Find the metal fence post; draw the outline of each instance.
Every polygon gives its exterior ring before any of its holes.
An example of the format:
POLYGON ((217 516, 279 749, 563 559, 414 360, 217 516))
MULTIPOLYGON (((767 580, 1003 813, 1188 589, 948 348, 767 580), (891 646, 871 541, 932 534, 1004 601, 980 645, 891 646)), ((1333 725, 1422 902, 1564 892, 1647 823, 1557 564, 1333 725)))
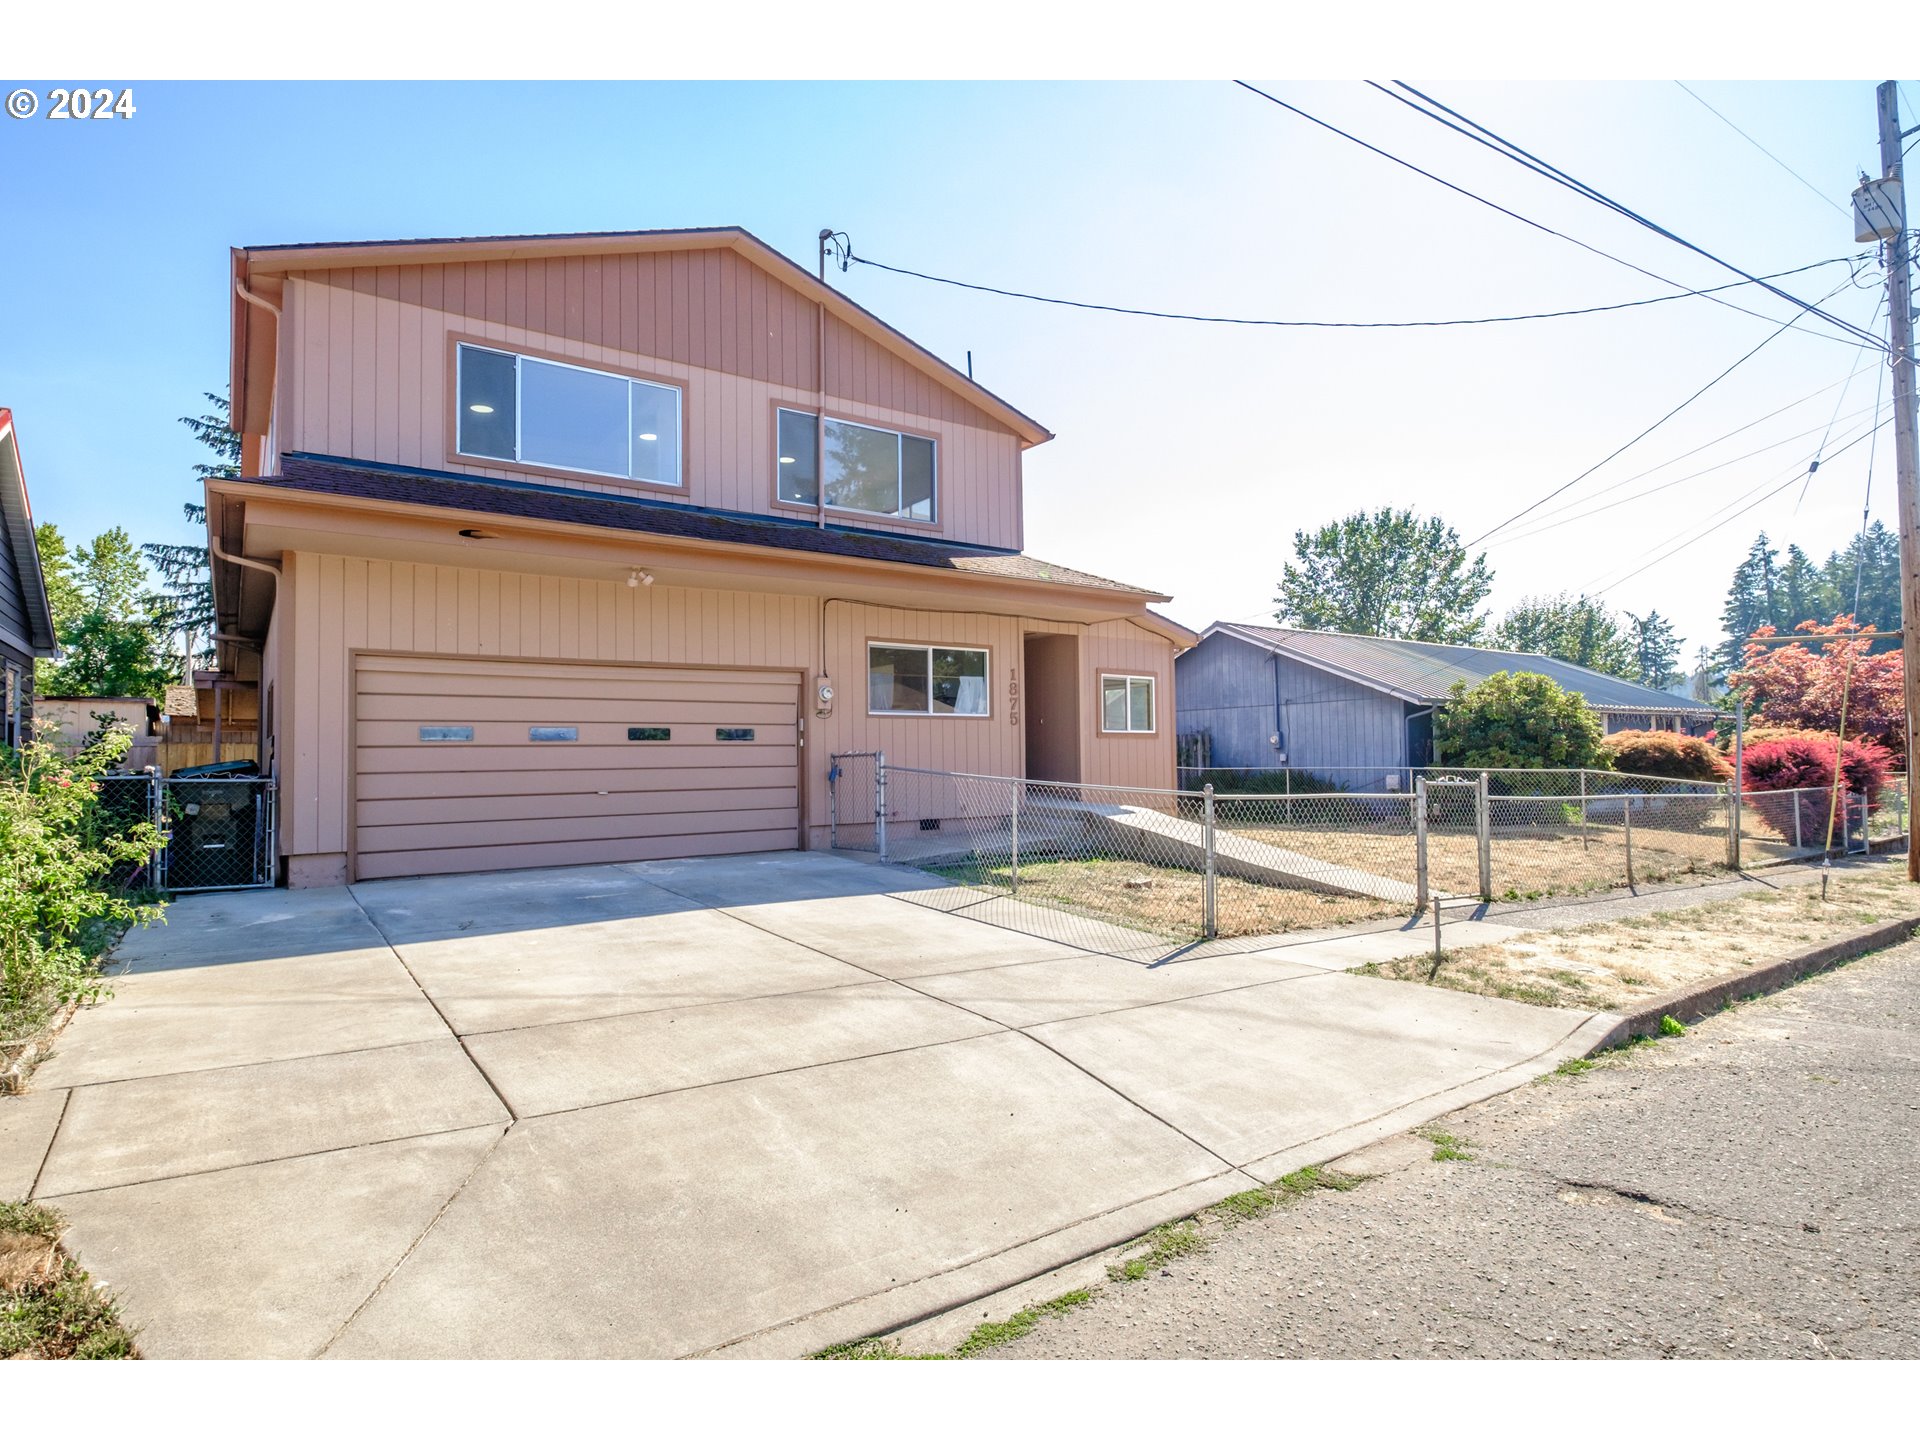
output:
POLYGON ((1625 844, 1626 870, 1627 885, 1630 890, 1635 888, 1635 879, 1634 875, 1631 819, 1632 795, 1623 796, 1623 824, 1625 844))
POLYGON ((1428 794, 1426 778, 1418 777, 1413 780, 1413 812, 1416 846, 1416 911, 1430 903, 1428 822, 1428 794))
POLYGON ((876 755, 875 820, 876 839, 878 854, 882 864, 887 861, 886 816, 886 760, 884 751, 878 751, 876 755))
POLYGON ((1793 845, 1795 850, 1802 848, 1801 796, 1797 791, 1790 796, 1793 818, 1793 845))
POLYGON ((1728 860, 1730 867, 1737 871, 1741 868, 1742 857, 1741 848, 1743 820, 1740 787, 1737 776, 1728 791, 1728 860))
POLYGON ((1479 879, 1481 898, 1490 902, 1492 895, 1490 800, 1488 772, 1481 770, 1476 788, 1476 824, 1479 879))
POLYGON ((1010 885, 1011 891, 1017 894, 1019 883, 1019 821, 1025 781, 1016 777, 1012 782, 1013 786, 1013 798, 1010 818, 1011 840, 1010 885))
POLYGON ((1291 770, 1289 769, 1283 772, 1283 777, 1286 797, 1285 804, 1286 821, 1289 825, 1293 822, 1294 816, 1291 791, 1291 770))
POLYGON ((1583 767, 1579 772, 1579 799, 1580 813, 1579 824, 1584 853, 1590 846, 1588 830, 1587 778, 1586 771, 1583 767))
POLYGON ((150 868, 156 889, 167 889, 167 864, 169 840, 166 823, 165 793, 159 769, 148 767, 150 813, 158 835, 157 845, 150 868))
POLYGON ((1203 890, 1203 937, 1210 940, 1217 937, 1216 892, 1216 833, 1215 794, 1213 784, 1207 783, 1203 790, 1205 864, 1203 890))

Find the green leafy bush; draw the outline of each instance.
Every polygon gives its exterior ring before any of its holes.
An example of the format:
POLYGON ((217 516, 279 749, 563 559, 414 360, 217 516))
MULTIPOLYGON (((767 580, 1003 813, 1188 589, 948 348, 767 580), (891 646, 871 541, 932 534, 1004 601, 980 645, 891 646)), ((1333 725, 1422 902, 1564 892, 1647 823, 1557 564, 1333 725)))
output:
POLYGON ((1532 672, 1499 672, 1470 688, 1456 681, 1447 707, 1437 716, 1438 761, 1448 768, 1607 768, 1608 760, 1602 745, 1602 721, 1578 693, 1567 691, 1547 676, 1532 672))
POLYGON ((136 903, 109 885, 113 870, 149 858, 160 842, 156 827, 142 817, 131 820, 107 813, 101 801, 101 776, 127 752, 128 736, 109 735, 69 760, 45 744, 0 753, 0 1043, 17 1037, 56 1004, 98 997, 102 990, 97 961, 125 926, 158 918, 159 906, 136 903))
POLYGON ((1626 730, 1606 736, 1602 743, 1613 769, 1628 774, 1683 780, 1725 783, 1732 779, 1732 768, 1705 739, 1664 731, 1626 730))

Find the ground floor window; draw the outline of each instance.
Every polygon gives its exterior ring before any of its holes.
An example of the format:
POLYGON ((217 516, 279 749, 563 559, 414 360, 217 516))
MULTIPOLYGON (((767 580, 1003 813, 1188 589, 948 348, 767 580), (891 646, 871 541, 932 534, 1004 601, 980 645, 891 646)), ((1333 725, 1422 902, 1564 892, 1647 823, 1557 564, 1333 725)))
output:
POLYGON ((1101 701, 1102 731, 1109 733, 1153 733, 1155 729, 1155 711, 1154 678, 1149 676, 1103 675, 1101 679, 1101 701))
POLYGON ((905 715, 916 714, 986 716, 989 712, 988 689, 989 651, 982 649, 873 643, 869 645, 869 713, 877 715, 905 715))

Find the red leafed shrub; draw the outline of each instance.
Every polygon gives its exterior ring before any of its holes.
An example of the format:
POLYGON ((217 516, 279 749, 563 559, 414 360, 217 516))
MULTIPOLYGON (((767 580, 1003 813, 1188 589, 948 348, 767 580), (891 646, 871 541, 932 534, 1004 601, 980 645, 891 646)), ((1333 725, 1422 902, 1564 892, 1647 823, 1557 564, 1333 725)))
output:
MULTIPOLYGON (((1903 749, 1905 723, 1901 651, 1870 654, 1877 633, 1870 627, 1857 626, 1850 615, 1840 615, 1829 626, 1806 620, 1795 629, 1808 635, 1808 642, 1774 646, 1750 643, 1746 648, 1743 668, 1729 677, 1729 683, 1749 694, 1756 722, 1761 725, 1834 731, 1839 728, 1844 714, 1846 733, 1876 740, 1897 758, 1903 749)), ((1773 627, 1762 627, 1754 632, 1756 639, 1774 636, 1773 627)))
POLYGON ((1625 730, 1609 735, 1602 742, 1602 748, 1611 758, 1612 769, 1626 774, 1685 780, 1725 783, 1732 778, 1732 766, 1718 754, 1707 740, 1666 731, 1625 730))
MULTIPOLYGON (((1803 844, 1818 844, 1826 835, 1832 801, 1836 736, 1810 733, 1763 741, 1744 747, 1742 775, 1749 810, 1786 838, 1796 834, 1794 810, 1799 809, 1798 833, 1803 844)), ((1884 748, 1871 741, 1847 741, 1841 764, 1843 799, 1864 791, 1871 810, 1891 772, 1891 758, 1884 748)), ((1836 839, 1840 828, 1837 810, 1834 819, 1836 839)))

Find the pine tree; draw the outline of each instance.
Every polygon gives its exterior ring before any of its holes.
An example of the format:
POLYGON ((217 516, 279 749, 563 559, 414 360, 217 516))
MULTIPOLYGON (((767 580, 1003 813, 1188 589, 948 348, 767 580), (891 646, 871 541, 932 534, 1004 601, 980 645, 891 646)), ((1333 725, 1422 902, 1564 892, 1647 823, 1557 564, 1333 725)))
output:
MULTIPOLYGON (((202 653, 210 651, 214 617, 208 551, 205 546, 148 543, 140 547, 166 585, 166 627, 190 647, 195 638, 207 637, 202 653)), ((202 479, 236 477, 240 474, 241 439, 230 423, 230 401, 212 392, 204 393, 213 410, 198 417, 179 417, 196 438, 213 451, 217 459, 193 465, 193 472, 202 479)), ((206 509, 202 502, 185 502, 182 510, 190 524, 205 525, 206 509)))
POLYGON ((1728 670, 1738 668, 1743 660, 1746 641, 1762 625, 1773 625, 1778 629, 1777 564, 1778 555, 1763 531, 1755 540, 1747 555, 1736 568, 1722 612, 1722 624, 1725 636, 1721 649, 1722 666, 1728 670))
POLYGON ((1771 622, 1780 631, 1790 631, 1806 619, 1831 619, 1835 607, 1822 571, 1813 564, 1797 544, 1789 544, 1778 573, 1775 588, 1777 611, 1771 622))
POLYGON ((1628 635, 1633 651, 1635 676, 1641 683, 1665 691, 1686 678, 1677 665, 1683 643, 1670 621, 1653 608, 1644 617, 1628 612, 1628 635))

